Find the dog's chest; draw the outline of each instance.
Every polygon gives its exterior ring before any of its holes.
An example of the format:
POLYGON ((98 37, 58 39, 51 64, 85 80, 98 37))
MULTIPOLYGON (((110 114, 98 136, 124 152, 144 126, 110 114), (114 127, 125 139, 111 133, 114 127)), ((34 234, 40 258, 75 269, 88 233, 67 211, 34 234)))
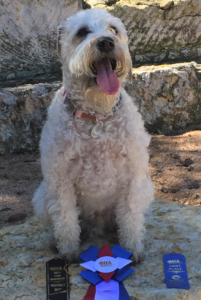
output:
POLYGON ((91 194, 94 197, 104 198, 114 194, 122 186, 126 184, 128 172, 127 151, 125 147, 123 139, 119 131, 118 127, 110 126, 104 128, 100 128, 97 126, 93 132, 87 131, 85 130, 79 133, 79 127, 77 131, 78 135, 75 146, 79 147, 79 152, 75 150, 77 154, 72 164, 76 188, 81 198, 89 198, 91 194))

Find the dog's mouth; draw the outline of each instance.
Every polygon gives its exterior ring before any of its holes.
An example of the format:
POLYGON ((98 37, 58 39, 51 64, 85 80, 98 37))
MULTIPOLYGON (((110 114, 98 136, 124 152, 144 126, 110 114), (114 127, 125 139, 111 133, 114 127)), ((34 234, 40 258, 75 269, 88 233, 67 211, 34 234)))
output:
POLYGON ((115 59, 111 59, 107 57, 105 57, 93 63, 93 68, 96 74, 96 81, 99 86, 103 91, 105 93, 109 95, 113 95, 116 94, 119 89, 119 81, 115 72, 116 66, 117 64, 115 59))

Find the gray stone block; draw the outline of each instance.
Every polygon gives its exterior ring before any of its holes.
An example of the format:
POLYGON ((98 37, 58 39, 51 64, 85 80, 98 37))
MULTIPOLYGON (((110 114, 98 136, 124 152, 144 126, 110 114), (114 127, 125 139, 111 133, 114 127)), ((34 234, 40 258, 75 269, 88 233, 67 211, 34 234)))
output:
POLYGON ((8 88, 0 90, 0 154, 3 154, 7 152, 18 152, 33 151, 38 149, 41 130, 46 119, 47 110, 55 91, 61 87, 61 82, 55 82, 51 83, 48 83, 20 86, 16 88, 8 88))
POLYGON ((47 80, 51 73, 54 79, 61 77, 61 68, 56 53, 57 27, 61 22, 65 21, 67 17, 77 12, 81 4, 81 0, 62 0, 58 1, 54 0, 21 0, 17 1, 5 0, 0 2, 0 86, 18 85, 24 83, 33 81, 38 82, 41 80, 47 80))
POLYGON ((126 88, 128 92, 132 97, 144 119, 147 127, 151 132, 158 133, 167 133, 173 130, 183 129, 188 126, 199 129, 201 125, 201 72, 200 74, 201 66, 192 61, 191 63, 181 63, 168 65, 150 66, 143 66, 139 68, 133 69, 133 85, 128 84, 126 88))
MULTIPOLYGON (((189 63, 183 63, 170 65, 152 66, 143 66, 133 70, 133 84, 127 83, 126 88, 129 94, 133 99, 144 119, 147 129, 153 133, 167 133, 173 130, 183 129, 188 126, 199 129, 201 125, 201 72, 200 74, 201 66, 193 62, 189 63)), ((54 92, 61 87, 62 83, 56 81, 51 83, 20 86, 16 88, 5 88, 0 90, 0 153, 32 151, 38 149, 40 134, 46 118, 47 110, 54 96, 54 92)))
POLYGON ((91 8, 95 7, 99 7, 107 9, 115 16, 121 19, 127 28, 129 39, 129 47, 132 57, 134 65, 138 65, 150 63, 175 62, 197 60, 201 60, 200 50, 201 46, 201 2, 197 0, 178 0, 174 1, 162 0, 147 0, 143 1, 133 0, 129 0, 113 1, 114 5, 110 6, 106 5, 106 1, 87 0, 87 3, 91 5, 91 8))

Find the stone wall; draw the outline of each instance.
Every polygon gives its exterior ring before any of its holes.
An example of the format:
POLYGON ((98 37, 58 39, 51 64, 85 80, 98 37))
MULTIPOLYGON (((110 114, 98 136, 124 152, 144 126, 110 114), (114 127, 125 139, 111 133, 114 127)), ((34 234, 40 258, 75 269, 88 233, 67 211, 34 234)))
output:
MULTIPOLYGON (((201 125, 201 65, 194 61, 199 61, 201 53, 201 2, 196 0, 151 0, 147 1, 127 0, 88 0, 82 1, 84 8, 97 7, 107 9, 114 15, 123 21, 128 31, 129 39, 129 45, 134 65, 133 74, 133 84, 127 84, 126 88, 144 118, 146 126, 151 133, 168 133, 173 130, 177 130, 189 126, 200 129, 201 125), (171 64, 174 61, 182 61, 181 63, 171 64), (185 63, 193 58, 194 62, 185 63), (164 60, 169 64, 163 65, 164 60)), ((56 33, 58 24, 77 11, 81 6, 81 0, 63 0, 59 1, 51 0, 20 0, 16 2, 5 0, 0 2, 0 64, 0 95, 0 153, 28 151, 37 150, 40 137, 40 132, 45 121, 47 109, 56 90, 62 83, 57 81, 61 76, 60 64, 55 52, 56 46, 56 33)))
POLYGON ((0 155, 9 152, 15 152, 33 151, 38 149, 40 134, 45 121, 48 107, 55 91, 60 88, 62 82, 55 82, 49 83, 22 86, 3 89, 0 92, 0 155))
MULTIPOLYGON (((144 66, 133 70, 133 84, 127 83, 126 90, 130 94, 142 115, 145 121, 146 126, 150 132, 158 134, 165 133, 169 133, 173 130, 177 130, 189 126, 200 129, 201 125, 201 72, 200 74, 201 66, 193 62, 191 63, 183 63, 170 65, 150 66, 144 66)), ((1 89, 0 96, 0 154, 8 152, 14 152, 33 151, 37 149, 39 143, 41 130, 46 119, 47 109, 51 101, 55 91, 61 87, 62 84, 59 80, 51 83, 30 84, 21 86, 1 89)))
POLYGON ((0 86, 6 86, 17 85, 29 82, 40 82, 46 80, 61 78, 61 71, 60 64, 56 55, 56 46, 57 26, 69 16, 76 12, 80 5, 80 0, 20 0, 16 1, 8 0, 0 1, 0 86))
POLYGON ((146 1, 136 0, 106 1, 102 0, 98 1, 92 0, 85 1, 92 7, 98 7, 107 9, 115 16, 121 19, 127 29, 129 37, 129 47, 132 57, 134 65, 138 65, 150 63, 178 62, 182 61, 201 60, 201 2, 198 0, 153 0, 146 1), (109 3, 115 3, 112 5, 109 3))
POLYGON ((0 88, 0 154, 8 152, 14 152, 33 151, 38 149, 40 134, 46 117, 47 109, 54 94, 53 92, 62 85, 55 80, 61 79, 61 66, 56 53, 57 27, 70 16, 78 11, 81 7, 81 0, 21 0, 17 1, 4 0, 0 2, 0 88), (39 83, 40 82, 52 82, 50 83, 39 83))
POLYGON ((147 127, 150 132, 158 134, 165 133, 169 133, 173 130, 182 129, 188 127, 199 129, 201 128, 201 72, 201 65, 194 62, 189 63, 180 63, 171 65, 145 66, 133 69, 133 84, 128 84, 126 88, 128 92, 132 97, 143 117, 147 127))
POLYGON ((116 17, 120 18, 124 24, 127 30, 129 38, 129 47, 133 62, 133 85, 129 84, 126 87, 144 118, 147 128, 153 133, 168 133, 174 130, 182 129, 188 126, 195 128, 201 128, 201 78, 200 74, 201 64, 201 2, 196 0, 147 0, 143 1, 139 0, 101 0, 99 1, 91 0, 84 1, 92 8, 101 8, 106 9, 116 17))

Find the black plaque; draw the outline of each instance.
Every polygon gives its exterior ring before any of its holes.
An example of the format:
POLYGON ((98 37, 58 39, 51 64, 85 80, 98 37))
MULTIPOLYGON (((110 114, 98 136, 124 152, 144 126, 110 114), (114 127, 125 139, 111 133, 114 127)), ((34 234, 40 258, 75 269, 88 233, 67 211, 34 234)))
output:
POLYGON ((64 268, 67 264, 66 260, 57 258, 55 258, 45 263, 47 264, 46 265, 46 280, 47 296, 47 300, 68 300, 70 299, 69 280, 69 276, 66 272, 64 268))

